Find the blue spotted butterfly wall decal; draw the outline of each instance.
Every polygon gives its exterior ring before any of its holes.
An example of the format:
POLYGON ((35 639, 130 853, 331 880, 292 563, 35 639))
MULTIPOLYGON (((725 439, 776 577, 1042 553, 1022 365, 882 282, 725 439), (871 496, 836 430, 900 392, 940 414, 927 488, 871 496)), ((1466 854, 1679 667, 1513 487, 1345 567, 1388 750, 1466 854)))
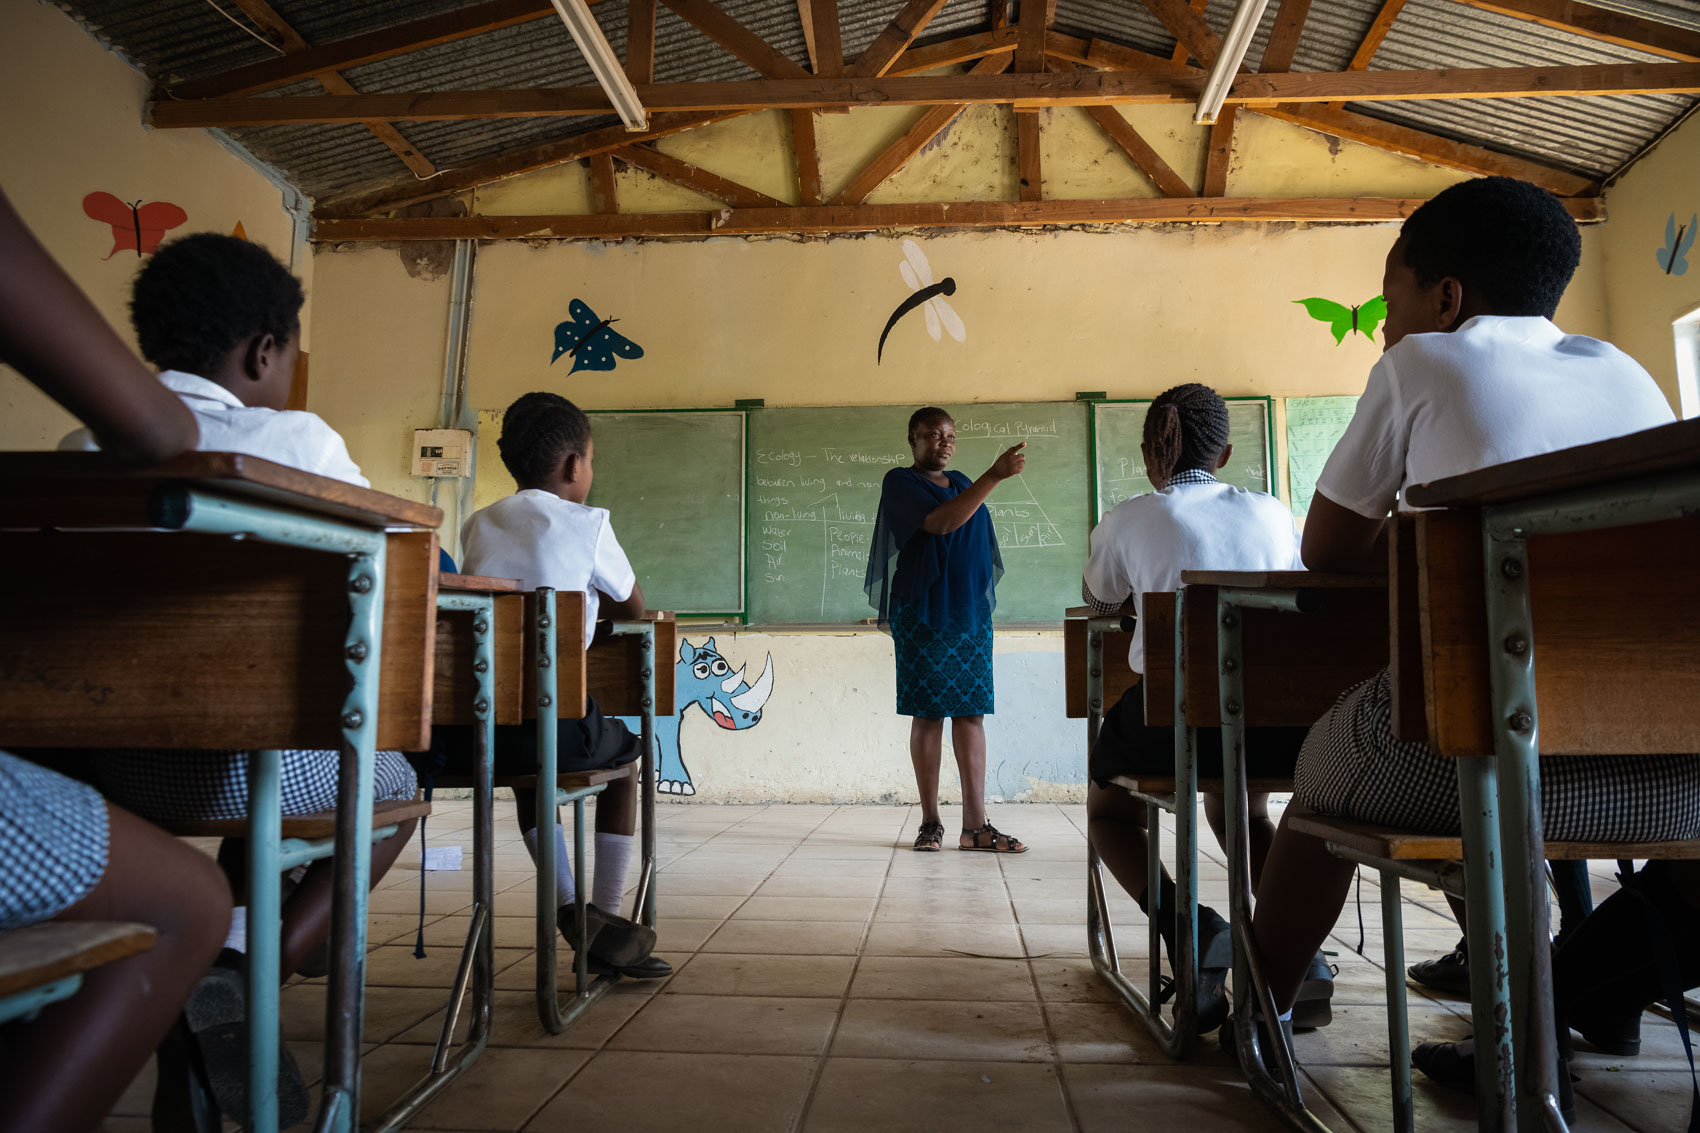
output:
POLYGON ((1659 267, 1667 275, 1684 275, 1688 269, 1687 255, 1695 240, 1696 220, 1700 218, 1700 214, 1692 215, 1688 223, 1679 227, 1676 222, 1676 216, 1673 211, 1667 219, 1664 244, 1657 253, 1659 267))
POLYGON ((585 370, 609 371, 616 367, 616 358, 634 360, 642 357, 644 352, 640 346, 610 328, 615 319, 600 319, 590 307, 580 299, 574 298, 569 305, 570 320, 557 324, 554 333, 555 341, 551 364, 567 353, 575 359, 569 373, 585 370))
POLYGON ((1315 297, 1293 301, 1304 306, 1311 318, 1328 323, 1337 345, 1341 344, 1346 336, 1354 330, 1373 341, 1375 331, 1386 317, 1387 307, 1384 297, 1378 296, 1352 307, 1315 297))

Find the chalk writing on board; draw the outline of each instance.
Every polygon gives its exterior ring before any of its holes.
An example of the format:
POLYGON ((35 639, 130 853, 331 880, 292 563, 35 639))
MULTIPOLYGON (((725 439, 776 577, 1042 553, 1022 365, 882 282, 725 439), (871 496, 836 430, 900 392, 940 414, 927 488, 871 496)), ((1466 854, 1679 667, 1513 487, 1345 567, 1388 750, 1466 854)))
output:
POLYGON ((1317 480, 1330 454, 1349 424, 1359 400, 1355 395, 1306 398, 1289 398, 1286 403, 1286 423, 1288 450, 1289 493, 1293 514, 1300 518, 1307 514, 1317 480))
MULTIPOLYGON (((1146 474, 1140 444, 1148 402, 1112 402, 1098 405, 1095 412, 1097 493, 1101 516, 1123 500, 1155 490, 1146 474)), ((1261 399, 1228 400, 1232 452, 1228 465, 1215 473, 1220 481, 1255 491, 1269 492, 1271 483, 1268 467, 1268 404, 1261 399)))

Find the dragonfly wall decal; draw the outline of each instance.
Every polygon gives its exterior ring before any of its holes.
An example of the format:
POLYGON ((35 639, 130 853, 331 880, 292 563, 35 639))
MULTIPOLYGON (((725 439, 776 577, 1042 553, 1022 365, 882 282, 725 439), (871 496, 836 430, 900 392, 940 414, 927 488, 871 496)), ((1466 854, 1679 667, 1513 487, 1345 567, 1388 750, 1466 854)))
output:
POLYGON ((904 281, 914 293, 900 303, 887 321, 879 339, 876 355, 876 364, 883 359, 883 347, 892 329, 903 316, 918 307, 922 308, 929 336, 936 342, 942 341, 942 332, 947 331, 956 342, 965 342, 966 332, 962 319, 944 298, 955 293, 957 286, 953 277, 947 277, 934 284, 929 263, 918 245, 907 239, 902 244, 905 259, 898 266, 904 281))

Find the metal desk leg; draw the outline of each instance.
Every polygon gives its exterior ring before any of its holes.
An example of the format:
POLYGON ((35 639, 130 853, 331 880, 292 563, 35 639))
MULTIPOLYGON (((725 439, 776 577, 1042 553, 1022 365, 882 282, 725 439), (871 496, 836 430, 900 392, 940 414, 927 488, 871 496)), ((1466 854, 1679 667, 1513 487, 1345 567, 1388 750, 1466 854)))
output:
POLYGON ((493 1008, 493 807, 492 797, 494 722, 494 665, 493 630, 494 600, 490 595, 439 594, 438 610, 469 613, 473 616, 474 658, 473 714, 478 723, 475 735, 473 858, 474 904, 467 935, 429 1071, 368 1129, 367 1133, 391 1133, 402 1128, 480 1055, 488 1042, 493 1008), (451 1067, 449 1059, 465 993, 470 984, 473 1004, 467 1039, 451 1067))
POLYGON ((352 684, 340 719, 343 734, 336 828, 335 885, 332 915, 332 965, 327 1006, 324 1102, 315 1127, 317 1133, 352 1133, 359 1120, 360 1056, 363 1027, 363 998, 367 935, 367 911, 374 798, 374 769, 381 661, 384 553, 381 541, 373 552, 351 556, 349 586, 352 614, 345 653, 352 684))
POLYGON ((247 962, 246 1019, 249 1053, 248 1091, 250 1126, 254 1133, 277 1133, 277 1072, 279 1057, 279 1013, 281 909, 281 751, 268 749, 249 751, 249 808, 246 949, 247 962))
POLYGON ((1503 877, 1506 916, 1516 930, 1507 932, 1510 1019, 1517 1074, 1514 1084, 1518 1125, 1527 1130, 1541 1129, 1556 1108, 1558 1067, 1552 988, 1549 914, 1545 873, 1538 748, 1538 726, 1526 540, 1515 530, 1501 530, 1490 520, 1483 526, 1490 675, 1495 733, 1495 754, 1499 767, 1499 818, 1501 849, 1506 856, 1503 877))
POLYGON ((1403 928, 1399 873, 1384 868, 1379 873, 1384 941, 1384 970, 1386 986, 1389 1063, 1392 1079, 1392 1102, 1395 1133, 1413 1133, 1414 1121, 1404 955, 1402 938, 1403 928))

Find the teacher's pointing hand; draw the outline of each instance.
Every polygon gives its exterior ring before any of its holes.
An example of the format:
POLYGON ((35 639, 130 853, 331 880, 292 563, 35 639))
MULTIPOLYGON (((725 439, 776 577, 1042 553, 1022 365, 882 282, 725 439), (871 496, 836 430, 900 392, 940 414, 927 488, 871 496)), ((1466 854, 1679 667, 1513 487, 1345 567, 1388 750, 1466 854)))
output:
POLYGON ((1026 458, 1023 450, 1027 442, 1021 442, 1005 451, 999 456, 990 470, 991 474, 1001 481, 1023 473, 1026 458))

